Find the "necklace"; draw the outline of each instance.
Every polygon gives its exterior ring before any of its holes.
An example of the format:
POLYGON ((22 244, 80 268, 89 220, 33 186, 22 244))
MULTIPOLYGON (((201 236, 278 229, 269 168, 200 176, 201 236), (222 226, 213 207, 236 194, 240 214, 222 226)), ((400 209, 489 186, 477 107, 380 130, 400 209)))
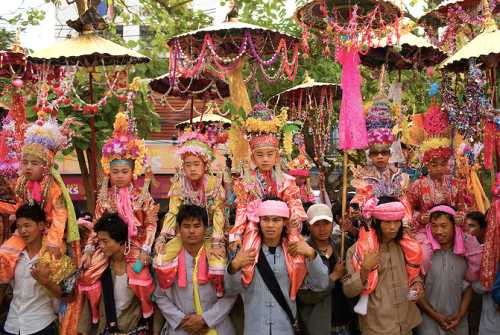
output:
POLYGON ((447 182, 445 177, 443 177, 443 181, 439 186, 439 182, 434 182, 428 175, 431 194, 431 197, 434 204, 443 204, 447 195, 447 182))
POLYGON ((323 250, 318 247, 319 250, 324 254, 326 254, 328 251, 330 247, 330 243, 328 243, 327 248, 324 250, 323 250))
POLYGON ((190 180, 186 178, 185 183, 187 192, 186 193, 187 196, 192 204, 195 205, 202 207, 206 209, 207 207, 207 202, 203 203, 203 189, 204 188, 200 187, 196 190, 194 190, 193 186, 190 180))

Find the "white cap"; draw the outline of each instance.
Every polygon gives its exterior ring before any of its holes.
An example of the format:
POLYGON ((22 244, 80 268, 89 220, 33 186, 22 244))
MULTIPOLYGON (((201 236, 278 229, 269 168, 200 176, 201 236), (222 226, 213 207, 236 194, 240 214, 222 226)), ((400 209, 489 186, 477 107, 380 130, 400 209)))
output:
POLYGON ((326 220, 330 222, 333 222, 333 215, 331 210, 327 205, 323 204, 315 204, 310 207, 307 212, 308 220, 311 225, 320 220, 326 220))

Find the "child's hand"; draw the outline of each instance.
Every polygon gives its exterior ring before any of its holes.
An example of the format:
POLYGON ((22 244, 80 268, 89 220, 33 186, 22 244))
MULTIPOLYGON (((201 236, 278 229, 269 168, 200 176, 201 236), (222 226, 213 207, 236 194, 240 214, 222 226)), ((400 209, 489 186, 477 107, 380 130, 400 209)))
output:
POLYGON ((148 267, 151 261, 151 256, 141 253, 139 255, 139 259, 141 262, 143 268, 148 267))
POLYGON ((411 228, 409 227, 403 227, 403 235, 406 234, 408 234, 411 239, 416 240, 415 236, 414 235, 411 228))
POLYGON ((90 267, 91 259, 91 254, 88 250, 84 251, 84 252, 80 261, 79 267, 82 267, 82 265, 84 266, 84 270, 88 269, 90 267))
POLYGON ((164 246, 166 245, 163 243, 159 242, 155 245, 154 250, 157 255, 161 255, 165 253, 164 246))
POLYGON ((299 228, 301 224, 300 216, 297 214, 293 214, 290 220, 290 229, 292 234, 296 232, 299 228))
POLYGON ((424 214, 422 216, 422 223, 425 225, 429 223, 430 223, 430 214, 428 213, 424 214))
POLYGON ((220 247, 218 248, 210 248, 209 252, 208 250, 207 258, 210 259, 212 255, 214 256, 218 259, 224 259, 226 258, 226 254, 224 250, 224 248, 220 247))
POLYGON ((232 242, 231 247, 232 252, 233 252, 234 254, 239 246, 240 250, 242 249, 243 245, 241 240, 237 240, 237 241, 232 242))
POLYGON ((461 215, 459 214, 454 216, 454 220, 455 224, 461 227, 462 227, 465 221, 464 217, 461 215))
POLYGON ((56 247, 47 246, 46 244, 46 252, 48 252, 50 256, 50 260, 52 261, 54 260, 58 260, 60 259, 62 255, 61 256, 60 248, 56 247))

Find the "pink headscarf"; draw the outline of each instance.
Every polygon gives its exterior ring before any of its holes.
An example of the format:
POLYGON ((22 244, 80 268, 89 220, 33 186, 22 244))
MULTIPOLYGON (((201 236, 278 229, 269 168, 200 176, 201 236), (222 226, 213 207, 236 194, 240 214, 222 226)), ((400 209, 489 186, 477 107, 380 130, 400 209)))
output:
POLYGON ((249 221, 258 222, 260 221, 260 217, 265 216, 274 216, 286 218, 288 219, 290 216, 290 212, 287 204, 283 201, 269 200, 263 202, 261 199, 256 199, 248 204, 247 209, 247 218, 249 221))
POLYGON ((395 202, 391 202, 379 205, 379 199, 375 198, 372 198, 368 200, 363 208, 363 217, 368 220, 373 216, 375 218, 381 220, 385 220, 389 221, 394 220, 403 220, 405 213, 405 208, 403 204, 399 201, 395 202))
MULTIPOLYGON (((453 225, 455 226, 454 239, 454 253, 458 255, 465 256, 465 247, 462 228, 457 225, 453 225)), ((432 234, 431 228, 431 224, 427 224, 426 229, 428 240, 431 243, 433 250, 441 249, 441 245, 439 243, 432 234)), ((455 216, 456 214, 455 210, 449 206, 443 205, 439 205, 441 206, 436 206, 432 208, 428 213, 431 214, 439 211, 447 213, 451 215, 455 216)))

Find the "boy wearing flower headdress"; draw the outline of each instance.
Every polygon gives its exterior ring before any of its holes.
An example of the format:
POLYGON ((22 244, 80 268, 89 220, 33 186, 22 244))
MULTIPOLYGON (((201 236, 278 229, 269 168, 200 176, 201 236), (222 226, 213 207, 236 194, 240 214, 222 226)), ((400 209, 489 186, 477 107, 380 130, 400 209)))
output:
MULTIPOLYGON (((229 235, 233 253, 239 248, 246 250, 253 248, 256 263, 261 245, 261 239, 258 233, 257 222, 251 220, 246 214, 255 209, 261 199, 271 196, 277 196, 286 202, 290 210, 290 218, 287 233, 289 242, 302 241, 299 235, 301 228, 301 221, 306 220, 307 216, 299 198, 300 189, 296 185, 295 178, 282 172, 279 151, 279 139, 276 135, 286 123, 286 109, 282 110, 280 115, 275 117, 269 109, 261 102, 254 106, 245 123, 251 153, 251 161, 257 167, 251 170, 247 163, 243 167, 243 175, 236 181, 235 190, 238 204, 235 224, 229 235)), ((293 257, 286 253, 288 270, 291 282, 291 299, 294 300, 297 292, 307 273, 305 258, 299 255, 293 257)), ((242 283, 247 288, 253 278, 255 263, 242 268, 242 283)))
MULTIPOLYGON (((406 196, 406 192, 408 185, 408 176, 402 173, 402 169, 394 167, 389 163, 392 153, 392 144, 396 141, 392 131, 396 123, 392 115, 387 96, 384 91, 382 74, 379 87, 379 91, 373 99, 373 103, 368 106, 366 121, 366 126, 368 134, 368 142, 369 146, 366 151, 367 159, 367 167, 352 168, 355 177, 350 184, 356 188, 356 195, 351 201, 351 212, 359 221, 361 217, 360 212, 370 199, 385 196, 393 197, 399 200, 405 208, 405 214, 402 220, 403 231, 404 237, 399 242, 405 254, 407 271, 409 278, 417 277, 422 259, 422 255, 418 242, 412 239, 413 235, 411 229, 411 208, 406 196), (358 204, 358 208, 353 208, 352 204, 358 204)), ((361 267, 365 251, 378 249, 378 239, 374 229, 366 227, 359 230, 359 237, 353 262, 357 270, 361 267)), ((375 268, 368 276, 368 286, 362 293, 359 301, 353 310, 359 314, 366 315, 369 294, 375 289, 378 281, 378 272, 375 268)), ((400 104, 394 104, 391 108, 397 112, 400 104)))
MULTIPOLYGON (((67 118, 62 126, 59 126, 56 119, 47 117, 45 113, 40 112, 39 119, 28 127, 21 155, 22 161, 22 175, 17 181, 15 190, 16 198, 15 204, 0 201, 0 212, 13 215, 22 204, 39 204, 46 214, 47 228, 43 247, 40 252, 40 263, 49 265, 51 272, 50 278, 54 283, 58 283, 75 269, 74 261, 65 255, 67 248, 65 241, 65 231, 67 243, 79 241, 79 237, 76 218, 72 202, 68 192, 58 172, 53 168, 54 158, 57 152, 70 146, 71 137, 75 136, 75 132, 69 128, 69 124, 82 125, 71 118, 67 118)), ((20 254, 26 246, 24 240, 16 233, 0 247, 0 283, 6 283, 14 277, 15 264, 20 254)), ((79 245, 73 252, 79 253, 79 245)))
POLYGON ((465 244, 464 255, 467 259, 468 267, 463 286, 465 290, 471 283, 479 280, 482 248, 476 238, 469 234, 466 222, 467 207, 464 198, 464 190, 459 180, 447 174, 448 165, 452 154, 451 129, 449 125, 448 115, 437 106, 431 106, 422 126, 428 135, 427 139, 420 144, 419 151, 420 159, 429 173, 419 178, 408 188, 408 200, 411 205, 413 221, 413 229, 416 239, 420 242, 424 257, 420 271, 425 275, 432 264, 431 260, 433 249, 428 237, 430 233, 430 217, 429 210, 436 205, 444 205, 451 206, 457 210, 453 221, 457 226, 459 231, 463 231, 465 244))
MULTIPOLYGON (((66 118, 63 124, 59 126, 55 118, 47 117, 46 113, 40 111, 38 121, 29 125, 24 135, 24 143, 20 154, 22 175, 17 181, 15 189, 16 203, 0 202, 0 212, 7 214, 14 214, 21 205, 28 204, 32 205, 37 204, 42 208, 45 213, 47 226, 43 238, 43 245, 39 253, 39 262, 42 267, 49 267, 49 279, 54 283, 58 284, 75 270, 75 264, 80 260, 80 240, 75 213, 70 196, 60 175, 53 167, 56 153, 71 146, 71 136, 79 136, 68 126, 73 125, 82 125, 73 118, 66 118), (71 249, 72 259, 66 255, 68 244, 71 249)), ((16 231, 13 236, 0 247, 0 283, 5 283, 14 277, 14 272, 19 255, 26 248, 26 244, 16 231)), ((61 326, 61 334, 73 333, 77 326, 71 321, 80 316, 82 296, 78 294, 76 300, 68 305, 61 326)), ((67 286, 63 289, 68 292, 72 287, 67 286)), ((8 144, 13 139, 7 139, 8 144)))
POLYGON ((224 285, 223 287, 224 270, 227 263, 224 244, 224 230, 226 226, 226 220, 224 210, 225 193, 222 184, 222 173, 215 177, 210 170, 210 165, 215 159, 214 151, 215 141, 197 131, 185 132, 179 139, 180 146, 176 154, 182 160, 182 171, 176 175, 174 183, 169 192, 170 201, 169 206, 169 211, 164 221, 161 233, 156 242, 155 247, 156 257, 154 265, 160 287, 165 290, 171 287, 177 274, 178 264, 178 257, 184 247, 179 235, 175 236, 178 229, 176 219, 180 206, 184 204, 200 206, 208 212, 209 222, 204 241, 205 248, 207 252, 209 271, 209 278, 216 289, 219 297, 223 295, 224 285), (173 238, 172 240, 166 243, 167 238, 173 238))
POLYGON ((290 167, 289 174, 296 178, 296 184, 299 188, 300 192, 300 199, 302 203, 309 202, 315 203, 315 196, 312 188, 310 185, 310 170, 312 166, 311 162, 302 154, 290 162, 289 167, 290 167))
MULTIPOLYGON (((130 286, 137 297, 141 300, 143 315, 146 319, 153 314, 153 308, 152 295, 154 291, 154 283, 149 268, 151 257, 151 247, 153 243, 156 231, 157 214, 159 207, 155 202, 148 190, 150 184, 154 177, 150 168, 146 169, 143 188, 136 186, 134 182, 143 172, 147 157, 144 140, 136 136, 135 118, 129 118, 127 114, 121 112, 116 115, 113 136, 105 144, 101 161, 105 173, 96 206, 94 224, 105 214, 118 214, 127 225, 128 229, 128 238, 125 244, 125 259, 128 265, 124 275, 128 276, 130 286)), ((96 233, 92 231, 85 247, 80 266, 84 265, 84 271, 79 279, 79 288, 89 298, 94 323, 98 323, 99 315, 99 303, 101 292, 101 283, 100 279, 110 261, 101 248, 101 243, 105 246, 105 241, 99 241, 96 233)))

